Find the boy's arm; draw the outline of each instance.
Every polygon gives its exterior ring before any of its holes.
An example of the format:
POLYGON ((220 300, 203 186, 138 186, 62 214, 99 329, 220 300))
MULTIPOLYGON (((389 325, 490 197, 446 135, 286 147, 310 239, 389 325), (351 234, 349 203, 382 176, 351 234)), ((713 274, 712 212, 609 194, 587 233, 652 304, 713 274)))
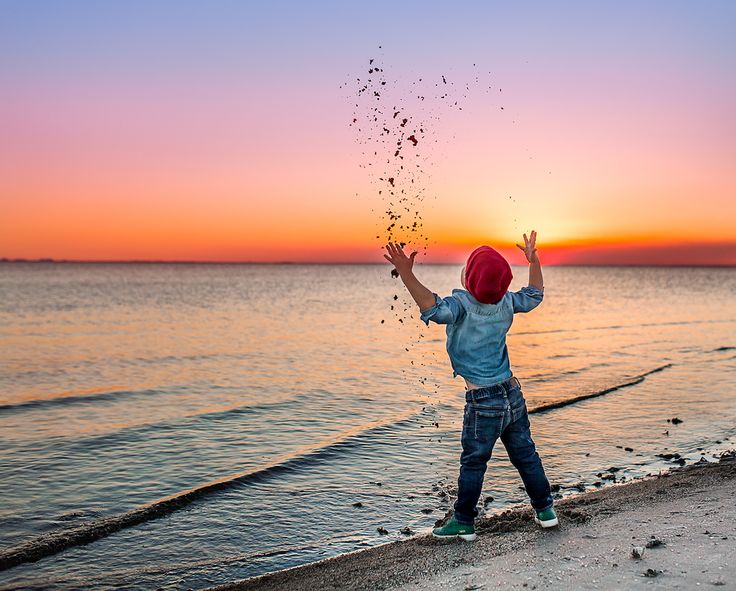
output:
POLYGON ((535 261, 531 262, 529 268, 529 286, 534 287, 542 291, 544 290, 542 270, 540 261, 539 261, 538 256, 535 261))
POLYGON ((527 259, 530 264, 529 269, 529 286, 536 288, 542 291, 544 290, 542 270, 537 252, 536 243, 536 231, 532 231, 528 239, 526 234, 523 234, 525 245, 517 244, 517 247, 523 251, 527 259))
POLYGON ((417 251, 413 252, 408 258, 404 253, 401 245, 389 243, 386 247, 388 253, 383 256, 391 263, 392 263, 410 294, 419 307, 421 312, 432 308, 435 304, 435 295, 417 279, 413 272, 413 266, 417 251))

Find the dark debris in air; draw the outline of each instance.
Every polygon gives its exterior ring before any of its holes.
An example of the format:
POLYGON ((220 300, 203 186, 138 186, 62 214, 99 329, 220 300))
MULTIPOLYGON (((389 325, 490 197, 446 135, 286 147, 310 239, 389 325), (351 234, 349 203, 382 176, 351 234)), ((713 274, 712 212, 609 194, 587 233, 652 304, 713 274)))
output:
POLYGON ((440 74, 442 91, 426 77, 418 76, 413 79, 387 73, 383 58, 379 56, 368 59, 367 75, 354 78, 354 94, 348 97, 355 106, 351 126, 355 129, 357 144, 363 148, 364 161, 359 166, 369 172, 371 184, 376 187, 378 196, 384 201, 390 223, 383 225, 382 243, 401 241, 413 245, 425 256, 429 241, 424 232, 423 216, 424 202, 430 192, 429 178, 426 172, 437 159, 436 149, 440 143, 438 123, 446 113, 462 110, 462 105, 472 87, 482 87, 490 83, 490 76, 485 81, 474 71, 474 81, 451 83, 445 74, 440 74), (408 153, 404 152, 405 142, 410 142, 415 149, 422 143, 423 149, 408 153), (377 181, 388 182, 390 190, 384 192, 377 181))
MULTIPOLYGON (((438 198, 432 187, 429 172, 450 148, 451 137, 443 137, 443 123, 446 118, 461 111, 474 91, 480 91, 497 105, 497 98, 488 94, 496 86, 491 83, 491 72, 481 72, 474 63, 470 80, 459 80, 454 72, 432 73, 426 76, 407 77, 386 65, 381 46, 377 46, 380 53, 361 65, 359 74, 343 85, 353 110, 350 126, 361 154, 359 167, 365 171, 370 188, 368 193, 357 194, 359 199, 379 200, 381 206, 373 208, 377 211, 375 238, 381 249, 388 243, 397 243, 408 248, 407 254, 417 250, 419 259, 427 254, 430 242, 426 233, 424 218, 427 200, 438 198)), ((415 306, 409 299, 395 305, 400 295, 393 294, 388 317, 380 320, 381 325, 391 321, 416 325, 415 306)), ((433 420, 427 423, 435 433, 439 426, 437 407, 428 400, 439 397, 439 384, 430 384, 423 377, 419 384, 426 393, 433 420)), ((410 357, 424 337, 423 333, 415 337, 406 351, 410 357)), ((396 269, 390 269, 392 279, 400 277, 396 269)), ((413 358, 408 360, 412 366, 418 365, 413 358)))

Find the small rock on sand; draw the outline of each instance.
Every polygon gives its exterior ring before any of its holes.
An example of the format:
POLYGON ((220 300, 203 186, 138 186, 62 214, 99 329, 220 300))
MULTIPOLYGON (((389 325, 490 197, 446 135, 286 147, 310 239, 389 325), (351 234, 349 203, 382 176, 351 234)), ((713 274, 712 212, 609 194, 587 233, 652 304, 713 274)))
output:
POLYGON ((637 559, 642 559, 645 551, 645 547, 643 546, 634 546, 631 550, 631 554, 632 558, 637 559))
POLYGON ((666 545, 665 544, 664 540, 659 539, 654 536, 652 536, 652 537, 645 545, 646 548, 654 548, 662 546, 666 545))

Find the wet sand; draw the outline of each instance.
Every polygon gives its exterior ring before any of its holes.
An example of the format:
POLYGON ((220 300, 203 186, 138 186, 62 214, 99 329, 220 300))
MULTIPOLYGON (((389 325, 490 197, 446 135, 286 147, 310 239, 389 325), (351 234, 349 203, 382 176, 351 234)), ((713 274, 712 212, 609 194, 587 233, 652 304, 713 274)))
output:
POLYGON ((661 475, 567 498, 557 503, 561 524, 558 529, 540 530, 533 522, 530 510, 514 510, 479 521, 476 543, 437 541, 427 534, 268 575, 218 586, 216 591, 338 589, 342 590, 387 589, 429 590, 524 589, 619 589, 623 588, 686 589, 717 587, 736 588, 736 454, 730 453, 717 460, 686 466, 661 475), (642 558, 632 556, 633 547, 645 547, 642 558))

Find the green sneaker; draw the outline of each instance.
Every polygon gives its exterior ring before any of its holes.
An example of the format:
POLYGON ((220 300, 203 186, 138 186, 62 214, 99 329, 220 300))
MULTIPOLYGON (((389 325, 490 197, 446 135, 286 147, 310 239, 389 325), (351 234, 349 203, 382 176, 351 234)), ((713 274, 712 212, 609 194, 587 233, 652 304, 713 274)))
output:
POLYGON ((452 539, 459 538, 468 541, 472 541, 476 539, 474 525, 462 524, 457 522, 453 516, 444 526, 433 529, 432 534, 434 537, 444 539, 452 539))
POLYGON ((542 511, 535 511, 535 522, 543 528, 549 528, 557 526, 559 522, 554 508, 551 507, 542 511))

